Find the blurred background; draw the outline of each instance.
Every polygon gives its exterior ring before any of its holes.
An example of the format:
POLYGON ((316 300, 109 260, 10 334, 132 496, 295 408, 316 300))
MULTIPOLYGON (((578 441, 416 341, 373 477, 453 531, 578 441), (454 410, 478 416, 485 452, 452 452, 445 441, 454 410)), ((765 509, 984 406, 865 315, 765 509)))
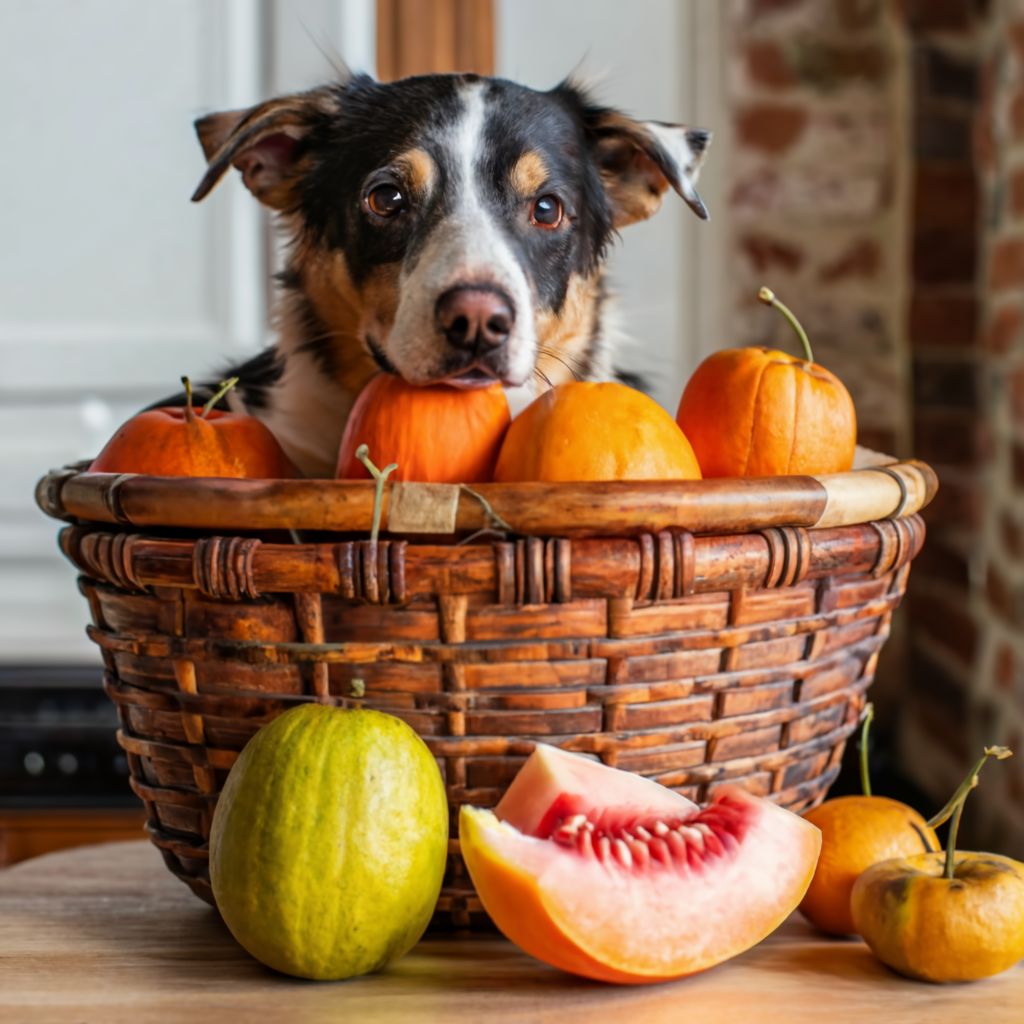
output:
POLYGON ((703 225, 671 197, 654 220, 625 229, 611 266, 624 324, 633 339, 621 362, 648 379, 653 395, 673 411, 684 380, 703 356, 725 344, 790 344, 786 328, 754 299, 759 285, 769 285, 803 317, 820 361, 841 375, 855 396, 863 445, 934 464, 943 488, 927 514, 929 535, 872 689, 878 724, 874 755, 878 791, 915 798, 926 815, 940 806, 985 743, 1006 743, 1019 756, 988 773, 964 820, 966 840, 1021 856, 1024 832, 1024 0, 380 0, 0 0, 0 195, 4 197, 0 257, 0 864, 67 843, 137 833, 140 818, 113 735, 115 716, 99 686, 99 655, 83 634, 88 611, 55 544, 56 527, 32 503, 34 482, 46 469, 95 454, 121 420, 192 376, 266 344, 270 276, 280 253, 263 211, 236 180, 228 181, 199 207, 187 201, 204 168, 190 122, 210 110, 240 107, 331 78, 336 57, 385 79, 430 71, 474 70, 546 88, 576 70, 604 101, 640 116, 712 128, 715 136, 700 186, 713 220, 703 225))

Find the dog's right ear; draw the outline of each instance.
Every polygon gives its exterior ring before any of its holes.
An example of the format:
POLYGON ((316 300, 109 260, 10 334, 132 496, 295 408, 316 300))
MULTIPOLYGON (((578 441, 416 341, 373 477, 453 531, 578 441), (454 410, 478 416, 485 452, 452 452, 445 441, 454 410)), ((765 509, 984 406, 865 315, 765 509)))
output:
POLYGON ((196 121, 195 128, 209 166, 192 197, 195 203, 205 198, 232 165, 240 171, 245 185, 256 198, 273 209, 281 210, 289 206, 293 183, 299 179, 304 155, 303 140, 317 123, 340 109, 340 86, 330 86, 303 93, 273 99, 251 108, 210 114, 196 121))

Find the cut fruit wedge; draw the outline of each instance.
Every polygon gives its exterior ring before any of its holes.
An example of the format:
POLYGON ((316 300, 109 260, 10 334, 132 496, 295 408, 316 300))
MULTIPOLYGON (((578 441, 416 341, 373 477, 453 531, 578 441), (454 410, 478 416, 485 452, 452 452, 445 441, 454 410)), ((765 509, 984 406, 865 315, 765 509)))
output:
POLYGON ((546 745, 538 745, 493 812, 464 806, 460 814, 461 851, 484 908, 502 932, 526 952, 565 971, 609 982, 640 983, 672 979, 700 971, 747 950, 773 931, 797 907, 812 878, 820 847, 819 829, 794 814, 737 787, 722 786, 704 808, 652 781, 546 745))

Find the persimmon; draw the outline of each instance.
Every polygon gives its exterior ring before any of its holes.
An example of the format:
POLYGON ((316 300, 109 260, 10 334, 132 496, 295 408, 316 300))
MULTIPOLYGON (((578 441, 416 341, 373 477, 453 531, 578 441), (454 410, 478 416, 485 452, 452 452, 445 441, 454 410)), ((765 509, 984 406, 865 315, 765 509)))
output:
POLYGON ((701 479, 701 470, 687 437, 666 411, 645 394, 620 383, 569 382, 550 389, 536 399, 513 421, 501 450, 493 477, 500 482, 535 481, 561 482, 672 479, 701 479))
POLYGON ((766 288, 761 288, 758 299, 779 310, 797 333, 807 358, 801 359, 779 350, 762 347, 731 348, 716 352, 702 362, 686 385, 675 418, 691 442, 705 477, 819 474, 848 471, 853 463, 856 440, 856 418, 853 400, 842 382, 831 372, 815 362, 807 334, 791 311, 766 288))
POLYGON ((813 878, 799 907, 804 916, 822 931, 837 935, 847 935, 856 931, 850 904, 851 893, 859 875, 874 864, 892 857, 920 854, 940 849, 935 831, 916 810, 894 799, 872 795, 867 765, 867 739, 872 713, 869 704, 861 735, 860 759, 862 794, 831 799, 807 812, 803 817, 820 829, 822 837, 821 852, 813 878))
POLYGON ((935 982, 971 981, 1003 972, 1024 958, 1024 863, 996 854, 956 850, 956 838, 964 803, 978 780, 978 775, 989 756, 1002 760, 1012 755, 1007 747, 988 747, 945 807, 928 824, 937 826, 950 819, 946 850, 886 860, 871 867, 856 880, 850 900, 855 927, 878 958, 898 972, 917 979, 935 982))
POLYGON ((223 382, 204 406, 193 406, 190 378, 182 377, 187 399, 183 407, 161 407, 140 412, 120 427, 90 466, 93 472, 133 473, 163 476, 253 478, 291 478, 298 474, 271 431, 260 420, 247 415, 216 410, 213 406, 239 382, 236 377, 223 382))
POLYGON ((336 477, 347 479, 369 478, 370 472, 356 456, 357 449, 364 444, 378 461, 397 464, 392 479, 421 482, 454 483, 489 482, 501 444, 511 419, 507 400, 500 384, 466 390, 445 385, 413 386, 396 376, 382 373, 371 379, 357 399, 347 421, 339 451, 336 477))

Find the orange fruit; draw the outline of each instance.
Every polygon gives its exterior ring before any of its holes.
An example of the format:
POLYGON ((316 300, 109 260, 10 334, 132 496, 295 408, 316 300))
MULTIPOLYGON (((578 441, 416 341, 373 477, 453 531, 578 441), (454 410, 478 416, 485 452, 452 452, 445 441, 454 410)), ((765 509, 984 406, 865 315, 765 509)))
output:
POLYGON ((1013 967, 1024 957, 1024 863, 996 854, 958 851, 956 839, 964 804, 978 781, 978 775, 990 756, 1002 761, 1013 755, 1008 747, 988 747, 944 808, 931 820, 936 825, 951 821, 945 853, 929 853, 883 861, 860 874, 852 891, 851 908, 856 928, 876 956, 893 969, 910 977, 933 982, 962 982, 988 977, 1013 967))
POLYGON ((692 443, 705 477, 756 476, 835 473, 849 470, 853 463, 856 441, 856 418, 853 400, 842 382, 824 367, 814 362, 807 336, 791 313, 765 288, 758 297, 782 310, 797 332, 805 348, 805 360, 764 346, 721 350, 704 359, 688 382, 679 403, 676 419, 692 443))
POLYGON ((248 478, 291 478, 299 475, 269 428, 256 417, 214 409, 215 403, 237 383, 237 377, 224 382, 205 406, 193 406, 189 378, 182 378, 186 391, 186 404, 182 407, 161 407, 140 412, 124 423, 107 443, 90 466, 91 472, 130 473, 170 476, 248 478))
POLYGON ((650 397, 621 383, 568 382, 543 393, 512 422, 498 458, 494 478, 498 482, 540 481, 559 482, 637 480, 701 479, 701 470, 688 439, 670 415, 650 397))
POLYGON ((367 479, 371 474, 355 454, 360 445, 367 444, 370 458, 380 467, 393 462, 398 464, 392 479, 432 483, 470 483, 490 481, 498 451, 512 416, 501 384, 476 389, 462 389, 442 384, 416 387, 393 375, 382 373, 370 380, 357 399, 349 415, 340 445, 336 476, 342 479, 367 479))
POLYGON ((851 892, 859 875, 880 861, 936 851, 940 848, 937 835, 918 812, 903 803, 886 797, 857 795, 832 799, 807 812, 804 817, 819 828, 822 834, 822 848, 815 874, 799 908, 809 921, 823 931, 838 935, 852 934, 856 931, 851 910, 851 892))

